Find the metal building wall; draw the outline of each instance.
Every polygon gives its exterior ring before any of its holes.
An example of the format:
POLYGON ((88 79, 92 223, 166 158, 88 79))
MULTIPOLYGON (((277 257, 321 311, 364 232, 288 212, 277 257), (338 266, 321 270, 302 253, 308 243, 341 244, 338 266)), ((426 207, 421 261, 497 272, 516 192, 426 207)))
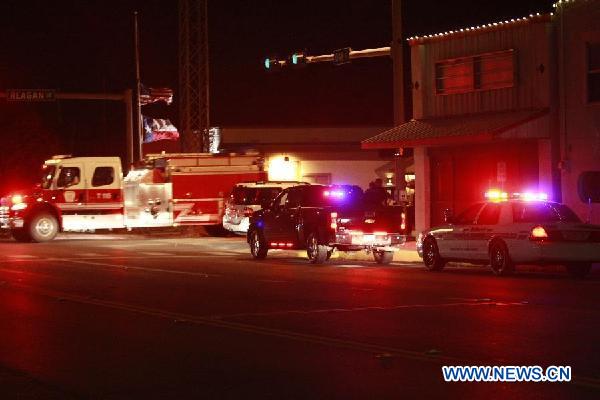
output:
POLYGON ((456 33, 437 38, 414 40, 411 44, 413 67, 413 83, 414 118, 420 118, 522 109, 540 109, 549 107, 551 100, 550 81, 554 72, 550 52, 552 27, 547 17, 542 16, 537 19, 506 24, 501 27, 466 33, 456 33), (515 66, 516 70, 515 85, 510 88, 477 91, 459 94, 439 95, 435 93, 435 62, 443 60, 471 56, 514 48, 516 53, 515 66))

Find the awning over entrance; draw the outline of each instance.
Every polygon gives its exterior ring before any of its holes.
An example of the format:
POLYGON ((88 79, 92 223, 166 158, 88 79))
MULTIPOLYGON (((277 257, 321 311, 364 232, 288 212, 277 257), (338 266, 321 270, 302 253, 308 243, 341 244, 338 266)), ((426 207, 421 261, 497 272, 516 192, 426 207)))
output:
MULTIPOLYGON (((548 110, 521 110, 523 111, 500 112, 444 117, 431 118, 411 121, 393 128, 361 142, 361 148, 366 149, 378 149, 421 146, 435 146, 486 142, 496 138, 505 136, 504 133, 515 130, 548 114, 548 110)), ((519 137, 523 138, 548 137, 548 131, 541 126, 532 125, 533 132, 524 131, 506 135, 507 138, 519 137)))

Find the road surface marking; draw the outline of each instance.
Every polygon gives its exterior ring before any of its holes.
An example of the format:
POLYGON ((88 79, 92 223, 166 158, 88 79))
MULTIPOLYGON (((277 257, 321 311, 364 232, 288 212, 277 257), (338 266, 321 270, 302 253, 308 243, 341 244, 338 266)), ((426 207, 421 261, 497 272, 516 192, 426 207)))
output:
MULTIPOLYGON (((442 365, 450 363, 469 365, 481 364, 481 361, 474 360, 440 354, 426 354, 422 352, 369 343, 303 333, 248 324, 227 321, 211 318, 173 312, 113 301, 80 296, 64 292, 37 288, 29 285, 15 284, 10 288, 21 288, 42 296, 61 299, 77 303, 125 311, 175 321, 187 322, 196 325, 227 329, 256 335, 281 338, 295 341, 358 351, 375 355, 385 353, 392 357, 429 362, 442 365)), ((600 388, 600 379, 581 376, 573 376, 572 384, 600 388)))
POLYGON ((15 254, 13 255, 7 255, 5 256, 14 259, 18 259, 16 258, 23 259, 35 259, 39 257, 37 256, 25 254, 15 254))
POLYGON ((218 274, 199 272, 193 272, 177 270, 173 270, 160 268, 142 267, 119 264, 114 264, 95 261, 89 261, 77 259, 62 259, 56 258, 51 261, 64 261, 79 264, 101 266, 121 269, 130 270, 142 271, 149 272, 157 272, 173 274, 194 276, 209 277, 218 277, 223 275, 218 274))
POLYGON ((361 311, 387 311, 404 309, 423 308, 452 307, 456 307, 463 306, 467 307, 490 306, 524 306, 523 302, 492 302, 460 302, 452 303, 430 304, 416 304, 385 306, 372 306, 345 308, 318 309, 314 310, 289 310, 249 313, 218 315, 211 316, 210 318, 219 319, 261 316, 288 315, 291 314, 300 314, 305 315, 309 314, 328 313, 354 312, 361 311))

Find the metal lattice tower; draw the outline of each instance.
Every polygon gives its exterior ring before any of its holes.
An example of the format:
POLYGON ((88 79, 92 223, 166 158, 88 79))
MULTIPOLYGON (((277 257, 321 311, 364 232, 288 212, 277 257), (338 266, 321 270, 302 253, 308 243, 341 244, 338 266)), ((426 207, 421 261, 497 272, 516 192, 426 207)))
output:
POLYGON ((206 151, 208 145, 207 132, 209 125, 209 77, 207 0, 179 0, 179 109, 180 129, 182 133, 182 151, 187 152, 199 152, 206 151))

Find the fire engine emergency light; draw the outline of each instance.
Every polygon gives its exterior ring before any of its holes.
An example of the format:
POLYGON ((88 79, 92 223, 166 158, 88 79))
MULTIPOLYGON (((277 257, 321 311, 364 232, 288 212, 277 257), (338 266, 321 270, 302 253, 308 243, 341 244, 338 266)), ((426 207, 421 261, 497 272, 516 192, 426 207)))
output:
POLYGON ((16 194, 18 195, 14 195, 11 197, 11 201, 13 205, 19 204, 23 202, 23 197, 24 196, 16 194))

